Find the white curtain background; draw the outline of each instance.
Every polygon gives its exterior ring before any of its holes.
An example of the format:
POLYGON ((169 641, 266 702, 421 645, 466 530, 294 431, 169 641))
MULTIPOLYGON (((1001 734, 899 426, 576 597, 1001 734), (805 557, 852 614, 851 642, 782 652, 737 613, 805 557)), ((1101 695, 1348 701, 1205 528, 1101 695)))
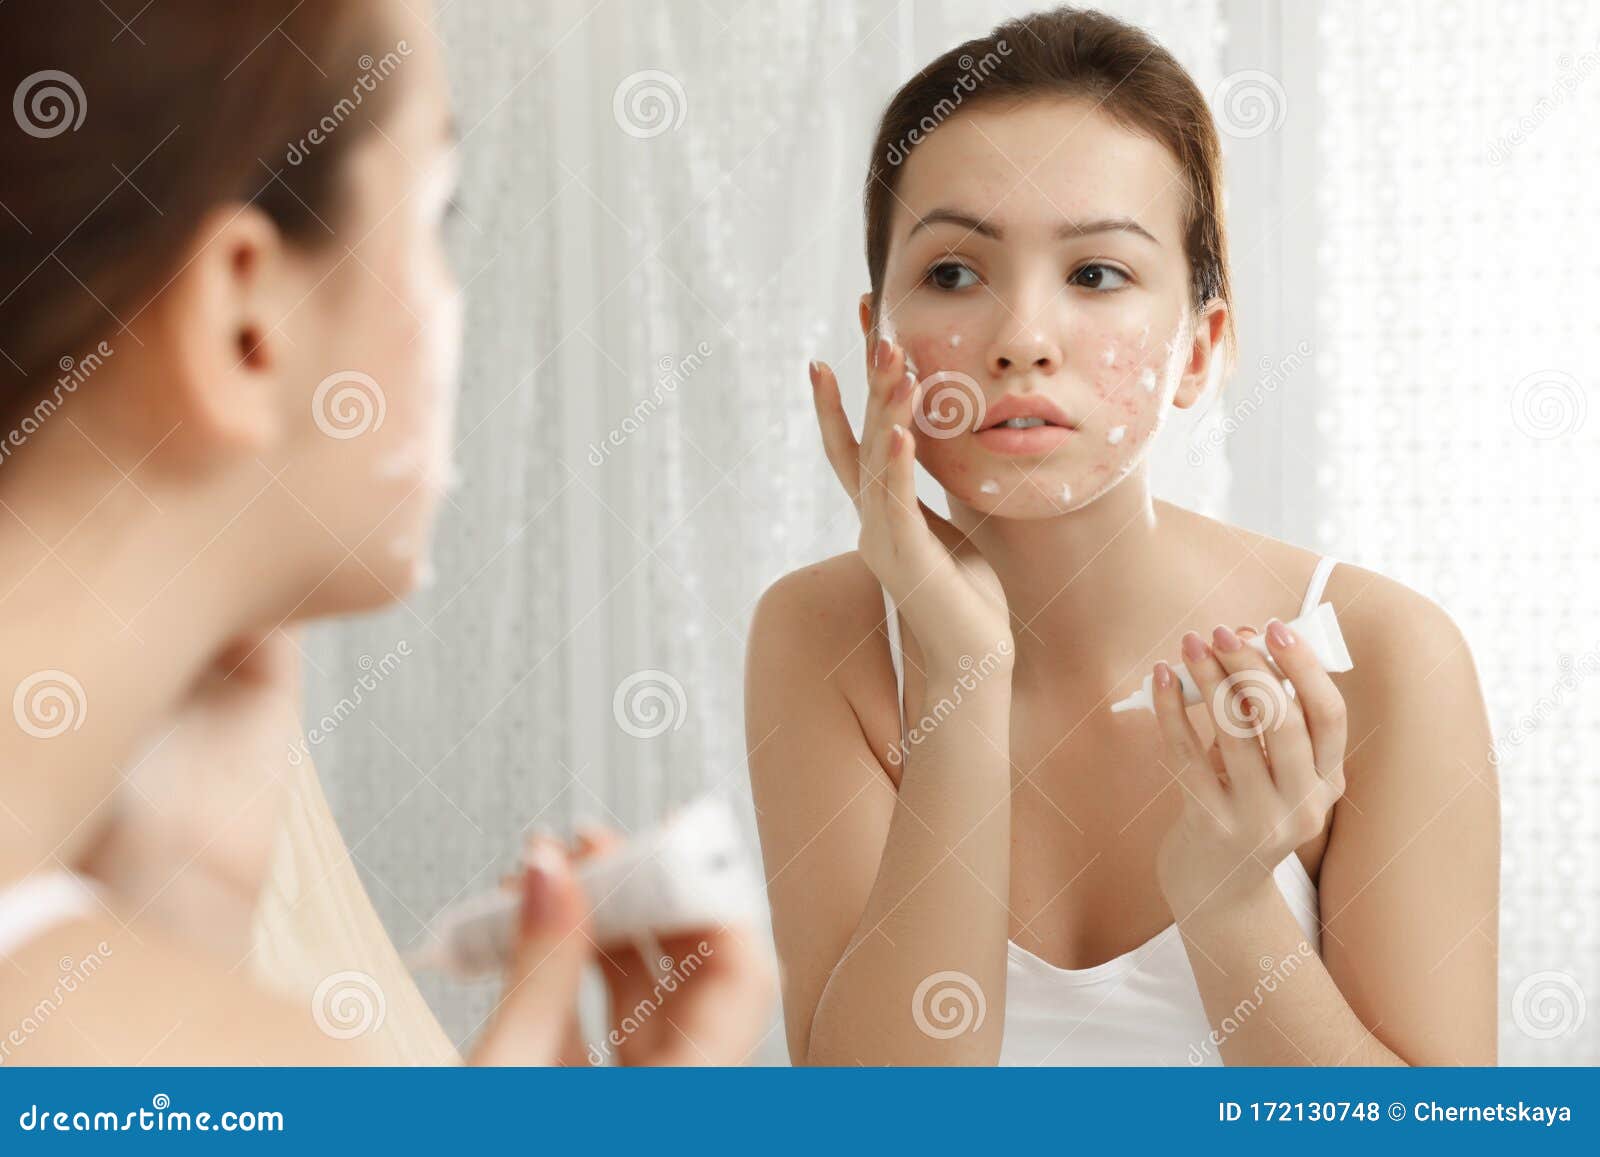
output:
MULTIPOLYGON (((325 787, 380 916, 403 948, 448 901, 494 883, 531 829, 593 818, 630 832, 707 789, 731 791, 750 817, 741 728, 744 635, 755 599, 781 573, 855 545, 854 511, 828 471, 816 434, 804 364, 814 355, 851 369, 863 363, 855 301, 866 286, 859 190, 876 117, 893 89, 936 52, 1033 6, 940 0, 854 3, 440 0, 434 26, 451 60, 465 174, 457 252, 470 303, 457 458, 463 481, 443 513, 432 585, 400 609, 312 632, 306 710, 325 787)), ((1600 343, 1592 317, 1600 266, 1584 193, 1598 177, 1594 17, 1580 5, 1339 5, 1322 9, 1216 0, 1155 0, 1105 6, 1159 36, 1212 97, 1227 134, 1230 218, 1243 342, 1239 373, 1211 405, 1171 422, 1153 468, 1160 495, 1393 575, 1445 604, 1470 637, 1500 735, 1553 700, 1502 754, 1506 854, 1502 957, 1503 1063, 1600 1061, 1600 1008, 1583 1017, 1583 995, 1596 993, 1597 711, 1592 687, 1577 686, 1600 665, 1593 507, 1596 422, 1584 416, 1600 343)), ((458 1043, 481 1026, 496 990, 423 978, 423 992, 458 1043)), ((783 1062, 782 1032, 772 1031, 752 1061, 783 1062)), ((847 403, 860 410, 860 375, 847 382, 847 403)))

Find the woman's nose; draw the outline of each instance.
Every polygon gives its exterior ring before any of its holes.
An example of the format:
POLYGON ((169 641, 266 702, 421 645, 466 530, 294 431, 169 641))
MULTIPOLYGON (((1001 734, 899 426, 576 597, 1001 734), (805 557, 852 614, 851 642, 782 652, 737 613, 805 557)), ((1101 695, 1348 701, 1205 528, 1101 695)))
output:
POLYGON ((1013 326, 996 342, 989 355, 989 365, 992 373, 998 377, 1010 372, 1025 372, 1032 370, 1044 373, 1054 373, 1061 365, 1061 351, 1058 344, 1040 326, 1034 325, 1013 326))

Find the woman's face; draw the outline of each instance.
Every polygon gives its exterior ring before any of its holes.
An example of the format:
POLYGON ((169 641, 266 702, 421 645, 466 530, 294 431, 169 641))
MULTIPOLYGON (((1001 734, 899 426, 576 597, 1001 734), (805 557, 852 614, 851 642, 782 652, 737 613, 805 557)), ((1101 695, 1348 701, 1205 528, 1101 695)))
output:
MULTIPOLYGON (((456 178, 446 87, 434 35, 404 5, 395 5, 394 39, 373 50, 373 55, 402 42, 408 51, 382 84, 404 86, 376 132, 369 128, 344 162, 342 203, 330 224, 336 234, 317 243, 304 282, 314 285, 285 328, 287 357, 292 360, 299 427, 282 481, 336 539, 325 562, 334 572, 299 613, 329 613, 388 602, 425 580, 433 516, 450 481, 461 325, 459 290, 445 251, 443 228, 456 178)), ((307 541, 319 542, 328 536, 306 534, 307 541)))
POLYGON ((978 511, 1019 518, 1043 517, 1082 507, 1138 468, 1169 404, 1192 405, 1202 383, 1189 376, 1193 330, 1182 228, 1187 183, 1166 147, 1120 126, 1083 100, 1039 99, 1016 106, 969 109, 945 122, 911 151, 898 186, 880 309, 880 327, 902 344, 923 387, 915 416, 919 459, 953 498, 978 511), (1015 402, 1055 423, 1030 430, 987 429, 1015 402))

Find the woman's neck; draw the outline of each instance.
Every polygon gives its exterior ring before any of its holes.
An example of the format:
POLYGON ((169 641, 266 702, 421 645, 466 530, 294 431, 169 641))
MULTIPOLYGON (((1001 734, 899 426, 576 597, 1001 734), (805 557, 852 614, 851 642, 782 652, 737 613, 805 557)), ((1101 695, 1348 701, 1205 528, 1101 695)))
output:
POLYGON ((1093 502, 1065 514, 1031 520, 988 516, 955 499, 951 500, 952 522, 972 539, 995 570, 1005 590, 1012 615, 1018 677, 1085 679, 1096 686, 1109 680, 1119 686, 1143 677, 1146 655, 1168 637, 1175 625, 1153 619, 1151 612, 1188 585, 1183 548, 1172 543, 1173 532, 1188 529, 1191 515, 1150 497, 1145 471, 1139 469, 1093 502))
POLYGON ((227 487, 162 486, 151 470, 109 458, 86 429, 62 413, 0 464, 0 694, 11 696, 15 725, 0 729, 0 874, 9 876, 54 863, 74 865, 113 816, 130 757, 182 700, 187 689, 228 641, 258 622, 271 627, 274 598, 272 574, 260 551, 251 551, 238 524, 247 504, 227 487))

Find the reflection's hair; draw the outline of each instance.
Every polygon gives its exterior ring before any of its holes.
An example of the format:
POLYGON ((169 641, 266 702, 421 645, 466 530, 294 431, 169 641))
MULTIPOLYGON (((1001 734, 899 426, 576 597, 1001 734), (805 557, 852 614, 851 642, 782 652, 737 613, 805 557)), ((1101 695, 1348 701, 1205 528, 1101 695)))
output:
POLYGON ((324 223, 336 220, 341 161, 391 100, 398 77, 364 91, 360 77, 395 47, 377 6, 357 0, 164 0, 141 11, 127 30, 99 3, 12 0, 0 7, 0 74, 15 98, 0 131, 0 254, 0 348, 8 364, 0 367, 0 416, 18 407, 64 357, 76 357, 113 334, 170 280, 207 211, 249 201, 268 213, 289 238, 311 245, 330 235, 324 223), (333 116, 339 124, 317 147, 305 147, 306 137, 333 116))
MULTIPOLYGON (((1036 97, 1083 97, 1109 117, 1166 145, 1180 165, 1190 193, 1184 243, 1191 270, 1191 304, 1197 308, 1216 298, 1229 304, 1229 344, 1231 350, 1233 305, 1223 216, 1221 154, 1217 129, 1206 100, 1182 65, 1146 32, 1100 12, 1063 7, 1001 23, 988 35, 957 45, 920 70, 891 99, 881 119, 865 185, 866 252, 875 325, 879 313, 897 183, 905 157, 943 121, 972 105, 1014 104, 1036 97)), ((1063 132, 1071 132, 1072 119, 1063 119, 1063 132)))

